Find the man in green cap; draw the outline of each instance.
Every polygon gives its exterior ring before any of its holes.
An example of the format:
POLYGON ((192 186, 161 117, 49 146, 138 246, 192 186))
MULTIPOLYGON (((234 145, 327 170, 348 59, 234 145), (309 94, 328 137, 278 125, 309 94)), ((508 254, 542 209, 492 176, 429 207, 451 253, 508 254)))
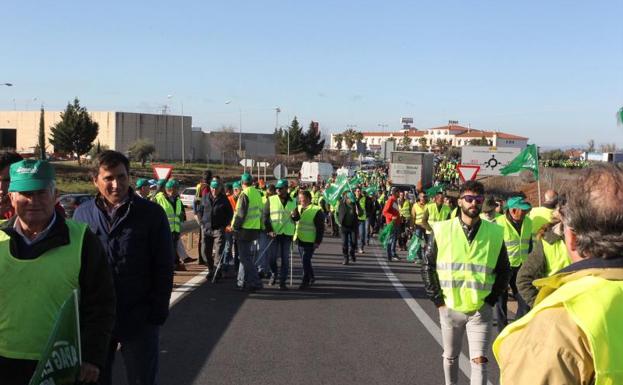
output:
POLYGON ((79 374, 79 380, 86 383, 96 383, 106 361, 108 346, 115 318, 115 298, 112 278, 105 253, 99 240, 85 225, 55 214, 55 177, 53 167, 46 161, 28 159, 14 163, 10 167, 10 177, 9 198, 16 215, 0 225, 0 365, 0 384, 26 384, 30 380, 54 327, 56 316, 64 302, 70 297, 76 288, 80 291, 81 344, 83 362, 79 374))
POLYGON ((213 252, 214 250, 218 261, 223 254, 225 247, 225 238, 226 228, 231 222, 233 215, 233 210, 228 200, 223 191, 223 187, 219 181, 215 179, 210 182, 210 192, 203 195, 201 199, 201 203, 197 207, 197 214, 200 219, 203 243, 202 244, 202 255, 206 263, 208 270, 207 279, 210 281, 215 271, 213 252))
POLYGON ((338 219, 337 221, 340 229, 342 242, 343 265, 348 265, 349 261, 356 262, 355 250, 357 243, 357 232, 359 219, 358 218, 361 214, 361 208, 357 203, 355 195, 351 192, 345 192, 343 198, 339 203, 337 212, 338 219))
MULTIPOLYGON (((512 273, 509 285, 517 302, 518 306, 516 316, 517 320, 529 311, 529 306, 522 297, 516 284, 517 275, 521 266, 532 250, 532 221, 527 215, 532 206, 521 196, 513 196, 507 200, 506 206, 507 210, 506 214, 496 218, 496 223, 504 229, 504 241, 507 251, 512 273)), ((508 323, 507 312, 508 292, 506 289, 499 298, 496 304, 496 314, 498 331, 501 332, 508 323)))
POLYGON ((164 185, 164 190, 157 193, 154 198, 155 202, 161 206, 167 215, 171 232, 173 243, 173 250, 175 257, 175 271, 185 271, 187 270, 183 262, 190 262, 181 260, 177 251, 181 230, 181 225, 186 219, 184 207, 177 193, 179 186, 179 182, 175 179, 171 178, 166 182, 162 179, 158 181, 158 187, 164 185))
POLYGON ((246 173, 241 176, 241 184, 242 190, 237 201, 235 214, 233 219, 232 226, 235 236, 237 244, 239 258, 238 287, 243 290, 254 291, 262 288, 262 283, 259 277, 258 271, 252 259, 252 249, 259 236, 261 227, 262 199, 261 193, 252 185, 252 178, 250 174, 246 173))
POLYGON ((149 199, 149 195, 150 191, 148 180, 144 178, 139 178, 136 182, 136 192, 140 197, 145 199, 149 199))

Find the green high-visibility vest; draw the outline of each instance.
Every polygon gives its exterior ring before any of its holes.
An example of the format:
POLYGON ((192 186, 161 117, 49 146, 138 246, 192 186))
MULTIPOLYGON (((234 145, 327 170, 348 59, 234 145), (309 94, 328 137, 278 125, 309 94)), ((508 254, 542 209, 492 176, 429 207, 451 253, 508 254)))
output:
POLYGON ((412 211, 412 216, 414 219, 414 223, 417 225, 422 225, 424 213, 426 209, 426 205, 422 206, 420 204, 416 202, 413 206, 412 211))
POLYGON ((296 204, 292 199, 288 199, 285 207, 284 207, 280 198, 278 195, 274 195, 269 198, 271 226, 272 225, 273 232, 279 235, 284 234, 289 236, 293 236, 295 232, 295 224, 291 217, 291 213, 296 208, 296 204))
POLYGON ((527 259, 531 236, 532 223, 528 216, 524 217, 521 228, 521 234, 518 234, 514 227, 509 221, 505 215, 504 215, 497 218, 496 219, 497 224, 501 226, 504 230, 504 239, 509 259, 510 265, 513 267, 519 267, 527 259))
POLYGON ((15 258, 10 252, 10 237, 5 233, 0 231, 0 271, 2 275, 0 282, 0 356, 16 359, 39 360, 52 330, 58 313, 64 302, 74 289, 79 288, 79 277, 81 266, 82 244, 87 225, 69 220, 64 221, 69 229, 69 243, 47 251, 35 259, 23 260, 15 258))
POLYGON ((484 300, 491 292, 495 279, 494 272, 503 243, 503 230, 500 226, 482 220, 477 233, 471 244, 467 239, 458 218, 452 220, 435 222, 432 225, 438 250, 436 268, 445 303, 448 307, 457 311, 466 313, 478 310, 483 306, 484 300))
POLYGON ((316 206, 311 205, 304 209, 300 206, 299 206, 298 210, 300 214, 300 218, 296 225, 295 240, 298 240, 309 243, 314 243, 316 239, 316 228, 314 223, 314 219, 316 215, 320 210, 320 208, 316 206))
MULTIPOLYGON (((620 361, 623 356, 623 321, 623 281, 612 281, 594 276, 584 276, 574 280, 566 282, 559 281, 567 274, 556 275, 534 281, 535 286, 542 288, 537 296, 536 305, 529 313, 506 327, 495 340, 493 346, 493 351, 497 361, 501 364, 501 378, 503 378, 504 366, 500 359, 500 353, 507 337, 514 333, 519 332, 543 310, 551 308, 564 308, 586 336, 589 342, 595 373, 595 385, 602 385, 623 384, 623 366, 620 361)), ((552 354, 556 354, 555 347, 551 347, 552 354)))
POLYGON ((365 205, 365 196, 361 196, 361 197, 358 202, 359 208, 360 206, 360 211, 361 215, 357 216, 360 221, 364 221, 367 219, 367 215, 365 205))
POLYGON ((180 199, 176 199, 174 208, 167 196, 162 192, 156 194, 154 199, 164 210, 166 214, 169 224, 171 232, 181 233, 181 214, 183 209, 183 205, 180 199))
POLYGON ((546 263, 546 276, 550 276, 555 273, 571 264, 571 261, 564 239, 560 239, 552 244, 549 243, 542 239, 541 240, 546 263))
POLYGON ((529 216, 532 221, 532 232, 534 236, 545 224, 552 222, 552 219, 554 210, 546 207, 535 207, 530 211, 529 216))
POLYGON ((262 200, 262 196, 260 192, 254 187, 245 187, 241 193, 246 195, 248 199, 248 206, 246 216, 243 223, 241 227, 244 229, 255 230, 261 229, 261 214, 263 209, 262 200))
POLYGON ((321 195, 319 191, 313 192, 313 191, 311 192, 312 198, 311 203, 314 205, 318 205, 321 195))
POLYGON ((450 207, 442 203, 441 209, 438 209, 435 202, 432 202, 426 205, 426 207, 429 215, 428 220, 429 223, 434 222, 443 221, 447 219, 450 212, 450 207))
POLYGON ((385 201, 385 193, 382 193, 377 200, 378 202, 381 206, 384 205, 385 201))
POLYGON ((405 199, 405 200, 402 204, 399 210, 400 215, 408 220, 410 220, 411 216, 411 205, 410 201, 405 199))
POLYGON ((453 218, 457 217, 458 211, 458 207, 454 207, 456 208, 452 209, 449 215, 449 219, 453 219, 453 218))

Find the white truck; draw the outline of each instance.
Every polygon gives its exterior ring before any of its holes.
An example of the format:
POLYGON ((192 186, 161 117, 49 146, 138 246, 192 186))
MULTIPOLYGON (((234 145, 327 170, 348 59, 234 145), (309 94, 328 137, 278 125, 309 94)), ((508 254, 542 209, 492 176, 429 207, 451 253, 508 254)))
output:
POLYGON ((332 176, 334 171, 333 167, 330 163, 316 162, 303 162, 301 166, 300 174, 300 178, 301 182, 308 183, 312 183, 317 182, 326 181, 332 176))
POLYGON ((391 160, 389 170, 389 177, 392 185, 405 186, 412 186, 415 188, 427 188, 431 186, 433 181, 433 159, 434 155, 432 153, 405 151, 393 151, 391 154, 391 160))

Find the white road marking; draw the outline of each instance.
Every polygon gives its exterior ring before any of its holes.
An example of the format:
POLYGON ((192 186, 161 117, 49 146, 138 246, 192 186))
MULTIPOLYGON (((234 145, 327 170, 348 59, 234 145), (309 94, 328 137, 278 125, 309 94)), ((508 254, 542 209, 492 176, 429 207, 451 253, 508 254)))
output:
MULTIPOLYGON (((443 347, 440 327, 437 324, 424 310, 412 296, 408 290, 391 270, 386 261, 386 258, 379 255, 380 246, 375 250, 375 254, 377 261, 382 268, 385 274, 394 287, 420 322, 436 341, 439 345, 443 347)), ((463 352, 459 358, 459 366, 462 372, 470 379, 471 367, 469 359, 463 352)), ((487 385, 493 385, 489 380, 487 385)))
POLYGON ((173 289, 170 300, 170 303, 169 307, 171 308, 185 296, 189 293, 193 291, 204 283, 206 279, 206 274, 208 273, 208 269, 205 269, 199 272, 195 276, 185 283, 173 289))

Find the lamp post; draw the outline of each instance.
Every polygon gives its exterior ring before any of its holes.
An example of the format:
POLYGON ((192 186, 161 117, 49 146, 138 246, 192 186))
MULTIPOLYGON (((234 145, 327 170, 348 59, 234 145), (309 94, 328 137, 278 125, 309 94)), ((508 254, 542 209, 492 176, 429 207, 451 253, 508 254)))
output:
MULTIPOLYGON (((238 103, 239 119, 239 149, 238 153, 239 157, 242 157, 242 114, 240 105, 238 103)), ((232 102, 232 100, 228 100, 224 103, 227 104, 231 104, 232 102)))

